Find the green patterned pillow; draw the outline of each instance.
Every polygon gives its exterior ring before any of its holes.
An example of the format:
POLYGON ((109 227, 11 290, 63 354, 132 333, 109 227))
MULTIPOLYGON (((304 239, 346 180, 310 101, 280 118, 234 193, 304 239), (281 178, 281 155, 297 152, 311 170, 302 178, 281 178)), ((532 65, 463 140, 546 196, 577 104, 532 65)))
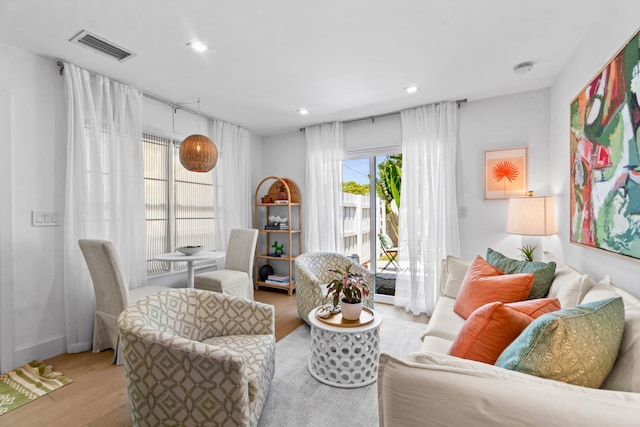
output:
POLYGON ((527 273, 534 273, 534 280, 530 292, 527 299, 534 299, 543 298, 547 296, 555 275, 556 263, 552 262, 547 263, 541 262, 536 262, 520 261, 509 258, 498 252, 488 248, 487 253, 486 260, 495 267, 506 274, 527 273))
POLYGON ((504 350, 495 363, 496 366, 537 376, 586 387, 599 388, 602 384, 616 361, 624 329, 624 305, 621 297, 583 304, 570 309, 565 309, 543 315, 535 320, 504 350))
POLYGON ((389 249, 393 248, 393 243, 391 239, 387 234, 382 233, 378 235, 382 244, 385 249, 389 249))

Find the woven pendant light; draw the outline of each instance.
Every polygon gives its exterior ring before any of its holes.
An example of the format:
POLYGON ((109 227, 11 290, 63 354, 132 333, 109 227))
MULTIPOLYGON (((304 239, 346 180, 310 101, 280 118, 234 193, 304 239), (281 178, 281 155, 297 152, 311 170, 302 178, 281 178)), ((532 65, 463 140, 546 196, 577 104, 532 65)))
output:
POLYGON ((181 144, 179 150, 179 156, 181 164, 188 170, 194 172, 208 172, 215 167, 218 157, 218 151, 216 146, 212 140, 206 136, 198 134, 194 134, 187 137, 181 144))

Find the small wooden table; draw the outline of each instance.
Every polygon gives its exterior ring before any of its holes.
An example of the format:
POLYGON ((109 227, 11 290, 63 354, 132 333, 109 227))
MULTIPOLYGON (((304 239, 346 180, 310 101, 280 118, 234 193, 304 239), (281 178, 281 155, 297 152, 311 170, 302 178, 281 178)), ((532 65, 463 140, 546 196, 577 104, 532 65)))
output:
POLYGON ((202 252, 192 255, 186 255, 178 252, 167 253, 156 255, 153 260, 172 262, 187 262, 187 288, 194 288, 194 268, 193 264, 195 261, 210 260, 216 260, 224 258, 227 253, 215 251, 210 252, 206 251, 207 252, 202 252))
POLYGON ((377 380, 379 352, 379 328, 382 323, 382 316, 373 309, 363 308, 369 310, 374 319, 361 326, 350 326, 344 325, 334 326, 317 318, 316 314, 318 307, 309 312, 309 321, 311 325, 311 357, 308 364, 308 370, 315 379, 330 386, 345 388, 355 388, 369 385, 377 380))

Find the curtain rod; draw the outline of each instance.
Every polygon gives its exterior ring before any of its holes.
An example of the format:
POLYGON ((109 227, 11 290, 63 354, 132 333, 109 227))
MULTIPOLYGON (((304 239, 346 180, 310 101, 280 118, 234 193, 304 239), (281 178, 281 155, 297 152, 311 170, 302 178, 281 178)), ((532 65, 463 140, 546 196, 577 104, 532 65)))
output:
POLYGON ((204 113, 198 111, 194 109, 183 105, 146 92, 142 92, 143 96, 150 99, 170 106, 176 110, 180 109, 184 111, 198 116, 204 118, 214 121, 222 121, 222 120, 204 113))
MULTIPOLYGON (((210 120, 215 121, 215 120, 224 121, 217 118, 201 112, 192 108, 183 105, 144 91, 140 91, 144 97, 148 98, 155 101, 162 103, 171 107, 175 110, 180 109, 197 116, 210 120)), ((60 75, 63 75, 64 69, 64 63, 58 60, 57 65, 60 69, 60 75)), ((117 80, 109 78, 110 80, 120 82, 118 83, 126 84, 117 80)), ((94 74, 100 74, 93 71, 87 70, 94 74)), ((226 123, 234 124, 230 122, 226 123)), ((242 126, 236 125, 240 127, 242 126)))
MULTIPOLYGON (((404 110, 412 108, 417 108, 415 107, 409 107, 404 109, 382 114, 362 117, 348 120, 340 122, 343 124, 348 124, 360 121, 366 120, 370 120, 375 123, 375 119, 391 116, 394 116, 399 114, 404 110)), ((467 98, 453 101, 457 103, 458 107, 462 104, 467 103, 467 98)), ((440 104, 445 101, 437 102, 436 103, 428 104, 426 105, 435 105, 440 104)), ((306 128, 300 128, 299 131, 303 132, 306 128)), ((310 125, 309 127, 315 125, 310 125)))

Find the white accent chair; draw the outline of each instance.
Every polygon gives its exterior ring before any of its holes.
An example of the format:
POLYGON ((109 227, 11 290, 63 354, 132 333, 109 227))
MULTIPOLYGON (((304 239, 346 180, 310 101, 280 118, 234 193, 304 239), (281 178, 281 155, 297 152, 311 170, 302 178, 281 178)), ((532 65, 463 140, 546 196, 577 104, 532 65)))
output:
POLYGON ((122 365, 122 356, 118 344, 117 320, 119 315, 129 304, 147 296, 168 289, 167 287, 157 286, 147 286, 130 290, 117 253, 111 241, 83 239, 78 242, 88 267, 92 280, 95 294, 96 310, 94 324, 93 343, 92 352, 98 353, 106 349, 114 349, 113 364, 122 365))
POLYGON ((219 270, 197 274, 194 277, 194 288, 238 296, 251 300, 254 299, 253 269, 256 245, 258 236, 258 230, 254 229, 232 229, 229 238, 225 260, 225 268, 219 270))
POLYGON ((133 425, 138 426, 256 426, 258 422, 271 385, 275 370, 275 311, 273 306, 234 296, 194 289, 172 289, 140 300, 126 309, 119 319, 125 374, 133 425))
POLYGON ((309 324, 308 315, 312 309, 328 302, 326 297, 328 283, 337 276, 329 270, 338 267, 344 268, 348 264, 352 265, 351 271, 361 274, 370 291, 369 295, 364 301, 364 306, 374 309, 374 277, 372 273, 360 264, 348 257, 337 253, 327 252, 317 252, 315 253, 305 253, 298 256, 294 262, 295 267, 296 297, 297 311, 300 318, 309 324))

